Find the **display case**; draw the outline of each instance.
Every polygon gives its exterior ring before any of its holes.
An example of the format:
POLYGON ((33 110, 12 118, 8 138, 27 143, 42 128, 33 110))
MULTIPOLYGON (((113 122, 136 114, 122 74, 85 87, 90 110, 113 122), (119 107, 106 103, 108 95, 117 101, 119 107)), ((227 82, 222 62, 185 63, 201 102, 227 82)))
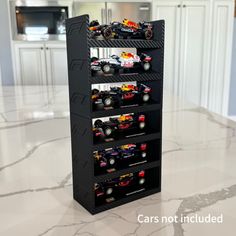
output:
POLYGON ((161 192, 161 164, 162 142, 162 113, 163 79, 164 37, 164 21, 153 21, 153 38, 149 40, 141 39, 113 39, 91 38, 89 32, 89 15, 84 15, 68 19, 66 23, 67 48, 69 77, 70 111, 72 154, 73 180, 73 191, 74 199, 93 214, 103 211, 157 192, 161 192), (134 71, 126 73, 97 74, 91 73, 91 48, 129 48, 136 49, 137 55, 144 53, 152 57, 151 70, 147 71, 134 71), (142 84, 151 88, 151 98, 149 102, 111 106, 107 109, 94 107, 92 99, 94 85, 113 84, 126 84, 131 83, 137 86, 142 84), (107 132, 107 126, 111 126, 112 131, 107 132))

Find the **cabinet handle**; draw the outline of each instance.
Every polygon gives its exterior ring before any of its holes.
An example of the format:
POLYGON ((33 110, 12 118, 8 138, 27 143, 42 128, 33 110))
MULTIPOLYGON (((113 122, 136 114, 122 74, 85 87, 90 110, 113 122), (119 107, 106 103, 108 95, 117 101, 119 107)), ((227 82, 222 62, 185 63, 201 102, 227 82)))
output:
POLYGON ((186 6, 187 5, 183 5, 184 9, 186 6))
POLYGON ((47 50, 50 48, 46 47, 46 51, 47 50))
POLYGON ((180 4, 176 6, 179 8, 182 6, 180 4))
POLYGON ((43 50, 43 47, 39 48, 42 50, 43 50))

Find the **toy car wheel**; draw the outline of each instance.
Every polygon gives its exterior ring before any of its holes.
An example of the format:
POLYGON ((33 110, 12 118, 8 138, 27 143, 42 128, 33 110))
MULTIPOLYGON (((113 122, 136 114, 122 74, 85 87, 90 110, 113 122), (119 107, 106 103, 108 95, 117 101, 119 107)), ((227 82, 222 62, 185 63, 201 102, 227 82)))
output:
POLYGON ((144 34, 146 40, 147 39, 148 40, 152 38, 153 34, 152 30, 148 29, 149 30, 146 30, 144 34))
POLYGON ((150 95, 148 93, 144 93, 142 96, 142 101, 144 102, 148 102, 150 98, 150 95))
POLYGON ((97 183, 94 184, 94 189, 96 190, 101 186, 97 183))
POLYGON ((100 92, 99 91, 98 89, 93 89, 92 91, 92 95, 94 95, 100 92))
POLYGON ((150 63, 146 62, 143 64, 143 68, 146 72, 147 71, 149 70, 151 66, 150 63))
POLYGON ((119 69, 117 68, 115 68, 114 71, 115 74, 118 74, 119 73, 119 69))
POLYGON ((106 136, 110 136, 112 132, 112 128, 110 127, 106 127, 105 126, 104 133, 106 136))
POLYGON ((111 69, 110 65, 108 64, 104 64, 102 67, 102 71, 105 73, 109 73, 111 69))
POLYGON ((92 62, 99 60, 97 57, 92 57, 91 59, 91 63, 92 62))
POLYGON ((139 124, 139 128, 142 129, 146 128, 145 127, 145 122, 140 122, 139 124))
POLYGON ((91 31, 90 32, 90 38, 95 38, 95 32, 91 31))
POLYGON ((104 106, 108 107, 112 105, 113 102, 112 97, 105 97, 103 100, 104 106))
POLYGON ((94 126, 98 128, 102 127, 103 123, 99 118, 98 121, 97 119, 94 123, 94 126))
POLYGON ((112 165, 116 164, 115 163, 115 158, 110 158, 109 160, 109 164, 112 165))
POLYGON ((110 39, 112 36, 112 31, 111 27, 107 27, 102 30, 102 34, 105 39, 110 39))
POLYGON ((100 25, 99 24, 98 20, 94 20, 90 22, 89 27, 92 27, 100 25))
POLYGON ((141 155, 142 158, 145 158, 147 154, 145 153, 147 152, 142 152, 141 155))
POLYGON ((145 183, 145 178, 141 178, 140 180, 139 178, 139 184, 142 185, 145 183))
POLYGON ((108 188, 106 191, 106 195, 108 195, 112 194, 113 190, 113 188, 108 188))

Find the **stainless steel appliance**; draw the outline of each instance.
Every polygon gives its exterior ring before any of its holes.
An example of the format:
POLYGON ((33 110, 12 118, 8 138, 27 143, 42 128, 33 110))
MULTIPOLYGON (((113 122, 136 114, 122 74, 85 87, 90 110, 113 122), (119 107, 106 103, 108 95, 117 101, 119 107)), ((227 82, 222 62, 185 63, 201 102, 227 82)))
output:
POLYGON ((130 20, 137 21, 149 21, 151 18, 151 0, 149 3, 148 1, 142 2, 103 2, 105 3, 99 2, 89 2, 85 1, 87 2, 75 2, 74 5, 74 14, 75 16, 79 15, 88 14, 90 15, 90 20, 94 20, 95 19, 99 21, 100 23, 104 24, 109 23, 112 21, 121 21, 125 18, 132 19, 130 20))
POLYGON ((17 0, 11 0, 10 4, 11 8, 11 15, 13 38, 15 40, 52 40, 65 39, 65 19, 72 16, 72 1, 62 1, 60 0, 56 1, 34 0, 36 1, 28 0, 23 1, 17 0))
MULTIPOLYGON (((93 1, 79 2, 74 2, 73 15, 76 16, 85 14, 89 14, 91 20, 98 20, 102 24, 107 24, 113 21, 122 21, 125 17, 133 21, 151 21, 151 1, 139 2, 97 2, 93 1)), ((93 50, 91 56, 95 56, 106 57, 112 54, 116 54, 125 49, 117 49, 107 50, 99 49, 99 51, 93 50)), ((128 51, 132 51, 131 49, 128 51)))

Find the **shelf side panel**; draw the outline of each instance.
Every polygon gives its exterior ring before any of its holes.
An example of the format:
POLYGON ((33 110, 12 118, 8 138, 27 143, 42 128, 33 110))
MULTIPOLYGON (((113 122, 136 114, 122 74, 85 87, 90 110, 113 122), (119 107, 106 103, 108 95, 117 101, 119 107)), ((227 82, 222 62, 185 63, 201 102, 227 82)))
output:
POLYGON ((92 148, 91 119, 89 119, 91 113, 90 92, 90 85, 89 81, 90 73, 90 68, 89 61, 90 51, 88 47, 88 29, 89 19, 88 15, 84 15, 77 17, 71 18, 66 21, 67 52, 69 85, 70 105, 71 137, 72 153, 73 188, 73 193, 74 199, 87 209, 91 211, 94 206, 93 181, 93 163, 91 158, 92 154, 92 148))
POLYGON ((70 119, 71 117, 71 123, 72 157, 73 184, 73 191, 74 199, 80 203, 87 209, 91 209, 94 205, 93 182, 93 175, 94 171, 93 166, 93 162, 92 158, 92 142, 91 127, 91 123, 90 119, 71 114, 70 119))
POLYGON ((88 15, 80 16, 68 19, 66 23, 67 52, 69 84, 70 102, 70 111, 88 117, 91 111, 90 96, 90 89, 89 78, 91 73, 90 68, 90 50, 88 47, 88 29, 89 19, 88 15))

